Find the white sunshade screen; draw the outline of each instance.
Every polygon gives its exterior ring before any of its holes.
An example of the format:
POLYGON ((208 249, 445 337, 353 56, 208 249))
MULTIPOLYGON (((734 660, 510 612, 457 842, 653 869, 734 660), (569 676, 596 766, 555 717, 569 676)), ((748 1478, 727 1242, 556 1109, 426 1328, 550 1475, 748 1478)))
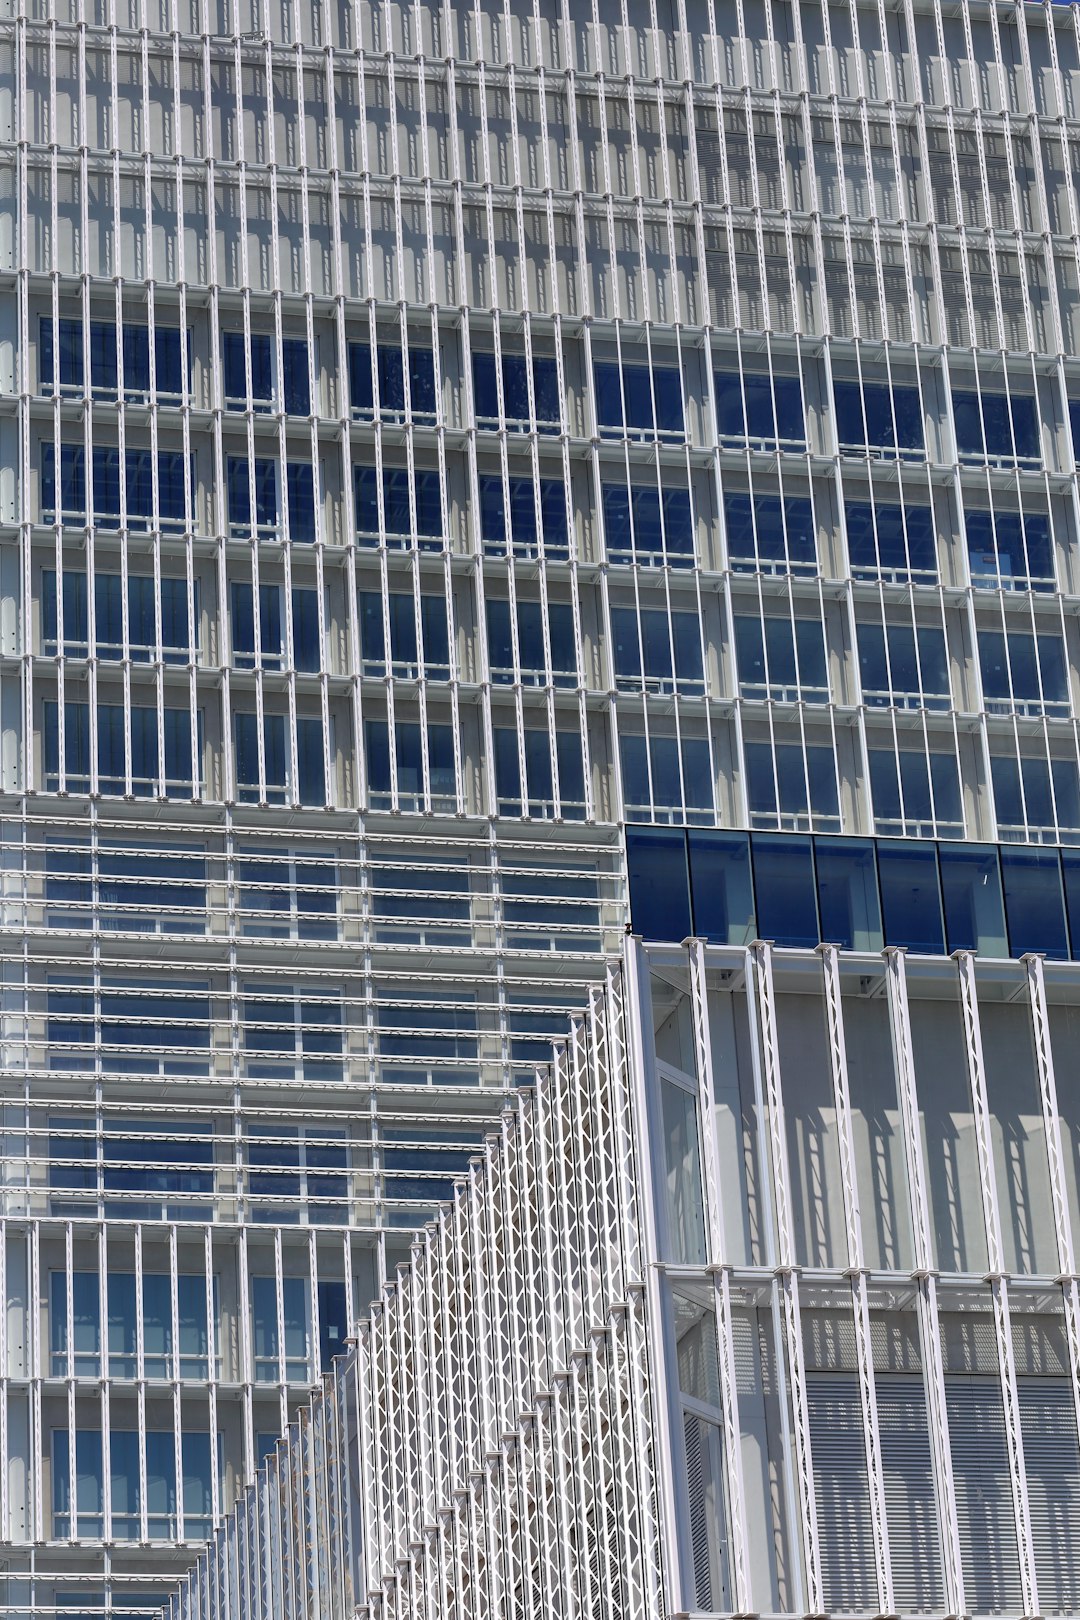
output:
MULTIPOLYGON (((871 1507, 858 1381, 852 1374, 817 1374, 807 1379, 821 1567, 826 1607, 831 1612, 875 1612, 877 1605, 871 1507)), ((937 1518, 925 1395, 919 1376, 878 1375, 875 1384, 895 1604, 898 1613, 940 1612, 944 1605, 940 1534, 937 1518)))
POLYGON ((969 1612, 980 1615, 1023 1612, 1014 1505, 1002 1395, 998 1379, 953 1377, 946 1379, 946 1402, 966 1604, 969 1612))
POLYGON ((1080 1457, 1073 1395, 1069 1379, 1028 1377, 1018 1380, 1019 1405, 1040 1607, 1042 1614, 1075 1614, 1080 1608, 1080 1457))

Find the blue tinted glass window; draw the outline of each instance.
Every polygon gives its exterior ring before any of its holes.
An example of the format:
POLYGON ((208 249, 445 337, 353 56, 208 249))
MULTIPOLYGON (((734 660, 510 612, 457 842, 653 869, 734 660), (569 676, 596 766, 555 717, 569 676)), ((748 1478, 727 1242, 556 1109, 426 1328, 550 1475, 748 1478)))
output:
POLYGON ((226 399, 239 401, 247 399, 247 351, 243 332, 224 332, 222 336, 223 362, 223 386, 226 399))
POLYGON ((285 413, 303 416, 310 415, 311 403, 308 344, 300 340, 286 339, 282 341, 282 390, 285 413))
POLYGON ((524 732, 524 749, 527 787, 530 806, 550 803, 554 797, 553 781, 549 739, 547 731, 526 728, 524 732))
POLYGON ((624 414, 620 368, 617 363, 597 363, 594 367, 594 381, 597 421, 602 426, 621 428, 624 424, 624 414))
POLYGON ((478 419, 484 419, 485 423, 497 421, 499 416, 498 379, 496 358, 493 353, 474 351, 472 356, 474 397, 474 407, 478 419))
POLYGON ((128 636, 132 659, 146 661, 151 649, 156 649, 157 640, 156 625, 156 610, 158 594, 153 576, 128 575, 128 636))
POLYGON ((943 954, 944 936, 936 850, 934 845, 908 840, 897 842, 882 840, 877 845, 880 891, 886 944, 924 953, 943 954))
POLYGON ((391 775, 388 726, 386 721, 366 720, 364 726, 365 750, 365 762, 369 792, 387 794, 391 792, 391 775))
POLYGON ((876 951, 882 948, 883 938, 874 844, 868 840, 832 838, 818 838, 814 841, 821 939, 847 949, 876 951))
POLYGON ((119 528, 120 504, 120 454, 118 450, 94 447, 92 461, 94 518, 100 527, 119 528))
POLYGON ((158 455, 158 496, 160 516, 163 522, 182 523, 186 521, 187 513, 185 486, 185 469, 183 453, 162 451, 158 455))
POLYGON ((443 596, 424 594, 421 598, 421 629, 423 640, 424 662, 430 673, 434 670, 445 674, 449 674, 450 653, 447 602, 443 596))
MULTIPOLYGON (((84 522, 86 511, 85 452, 81 446, 61 445, 60 450, 60 513, 84 522)), ((57 516, 56 465, 55 445, 46 441, 41 447, 41 479, 43 511, 47 521, 55 521, 57 516)))
POLYGON ((298 798, 302 804, 320 806, 327 802, 323 725, 321 719, 298 717, 297 723, 298 798))
POLYGON ((1008 956, 1001 877, 997 849, 991 846, 942 844, 939 851, 940 869, 948 950, 975 950, 988 957, 1008 956))
MULTIPOLYGON (((88 636, 88 612, 87 579, 85 574, 66 570, 63 575, 62 590, 65 650, 72 656, 85 655, 88 636)), ((59 636, 56 578, 55 571, 42 571, 42 635, 46 650, 56 646, 59 636)))
MULTIPOLYGON (((231 586, 231 635, 234 660, 241 667, 253 667, 256 648, 255 615, 254 611, 255 597, 252 585, 247 582, 233 582, 231 586)), ((272 585, 260 585, 258 594, 259 612, 259 649, 263 655, 280 659, 282 644, 280 587, 272 585)))
POLYGON ((510 421, 527 421, 531 416, 528 386, 528 366, 524 355, 504 354, 502 360, 503 403, 505 417, 510 421))
POLYGON ((632 928, 646 940, 681 941, 692 933, 686 842, 686 835, 678 830, 628 827, 626 833, 627 863, 632 928))
POLYGON ((697 830, 688 833, 694 935, 715 943, 741 945, 748 944, 758 933, 754 910, 749 841, 746 833, 697 830))
POLYGON ((317 672, 321 666, 317 592, 305 589, 292 589, 292 626, 294 667, 301 672, 317 672))
POLYGON ((556 761, 559 777, 559 789, 562 813, 569 819, 580 819, 584 816, 585 802, 585 790, 584 769, 580 733, 560 727, 556 732, 556 761))
POLYGON ((434 415, 436 406, 433 350, 410 346, 408 352, 409 398, 407 402, 405 386, 406 363, 401 349, 381 344, 378 348, 379 402, 381 411, 400 415, 409 409, 416 414, 434 415))
POLYGON ((1068 921, 1071 942, 1070 955, 1073 960, 1080 959, 1080 850, 1065 848, 1060 851, 1061 856, 1068 921))
MULTIPOLYGON (((662 504, 660 493, 653 487, 632 487, 628 493, 628 500, 608 493, 623 487, 603 485, 603 504, 607 542, 614 557, 625 556, 632 552, 658 556, 664 554, 668 496, 679 492, 665 492, 662 504), (628 509, 629 523, 624 527, 619 527, 623 512, 628 509)), ((685 551, 690 538, 688 502, 685 529, 679 522, 680 512, 674 512, 674 524, 669 543, 672 550, 685 551)))
POLYGON ((1063 895, 1058 851, 1005 845, 1000 850, 1010 951, 1015 958, 1029 952, 1041 952, 1052 958, 1065 958, 1068 954, 1063 895))
MULTIPOLYGON (((259 732, 257 715, 238 711, 233 717, 238 790, 241 802, 257 802, 259 798, 259 732)), ((267 798, 274 802, 282 802, 287 770, 284 717, 279 715, 263 715, 263 759, 267 798)))
POLYGON ((724 500, 725 523, 729 556, 736 571, 755 570, 759 562, 816 571, 816 545, 811 501, 799 498, 759 497, 755 499, 748 495, 728 494, 724 500))
POLYGON ((353 410, 363 413, 373 412, 374 404, 373 377, 370 345, 357 343, 348 343, 348 361, 350 401, 353 410))
POLYGON ((495 763, 496 792, 501 809, 510 814, 520 813, 521 787, 520 756, 516 730, 506 727, 496 727, 493 732, 495 763))
POLYGON ((100 657, 117 659, 122 656, 123 638, 122 582, 120 576, 97 573, 94 580, 95 614, 95 630, 100 657))
POLYGON ((816 899, 813 857, 810 839, 783 834, 774 835, 757 833, 752 836, 753 862, 757 924, 762 938, 769 939, 782 946, 816 946, 820 938, 816 899))
POLYGON ((936 575, 937 561, 932 509, 928 507, 880 505, 874 507, 867 503, 849 503, 844 507, 849 556, 855 578, 872 576, 879 571, 907 576, 917 574, 936 575))
POLYGON ((151 387, 150 334, 146 326, 125 324, 122 333, 124 391, 143 393, 149 392, 151 387))
POLYGON ((535 411, 538 423, 548 425, 548 431, 562 420, 562 404, 559 386, 557 362, 554 358, 537 356, 533 361, 533 376, 535 411))
POLYGON ((125 480, 127 507, 129 525, 135 526, 137 520, 151 519, 153 512, 153 473, 151 453, 147 451, 128 451, 125 460, 125 480))
POLYGON ((805 422, 801 385, 798 378, 750 373, 718 372, 715 376, 717 422, 720 440, 747 439, 785 448, 805 447, 805 422))
MULTIPOLYGON (((251 489, 252 477, 247 460, 231 456, 227 458, 226 473, 229 520, 231 527, 249 529, 251 524, 251 489)), ((255 460, 253 478, 255 493, 256 523, 260 526, 274 526, 277 522, 277 469, 275 461, 255 460)))
POLYGON ((383 611, 383 598, 381 592, 360 592, 359 603, 359 628, 362 660, 380 666, 379 671, 365 671, 365 673, 378 673, 386 662, 386 638, 383 611))
POLYGON ((415 475, 415 494, 417 513, 417 531, 420 536, 430 538, 441 538, 443 533, 441 485, 438 473, 434 471, 418 471, 415 475))
POLYGON ((653 405, 655 416, 656 428, 661 432, 680 434, 684 431, 684 421, 681 376, 677 369, 670 367, 656 367, 652 371, 653 405))
POLYGON ((1052 590, 1054 573, 1049 518, 1043 514, 1030 514, 1022 518, 1020 514, 1001 510, 994 512, 965 508, 964 517, 972 582, 977 586, 984 582, 995 588, 999 583, 1005 588, 1029 588, 1040 591, 1052 590))
POLYGON ((189 621, 189 607, 187 581, 182 578, 170 577, 161 579, 161 599, 162 639, 167 658, 170 649, 188 651, 192 645, 189 621))
POLYGON ((250 351, 252 384, 251 391, 253 401, 264 403, 270 402, 273 396, 273 340, 269 334, 252 334, 250 351))
POLYGON ((379 531, 377 473, 374 467, 355 466, 354 471, 354 505, 356 526, 359 534, 377 536, 379 531))
POLYGON ((293 543, 314 543, 316 537, 314 469, 310 463, 297 463, 289 462, 287 466, 289 537, 293 543))
POLYGON ((965 392, 953 393, 953 409, 957 446, 961 456, 1036 459, 1040 457, 1038 419, 1034 397, 1024 395, 965 392))
MULTIPOLYGON (((64 764, 67 777, 67 786, 70 791, 87 791, 89 787, 90 746, 89 709, 87 704, 67 702, 64 706, 64 764)), ((43 707, 44 732, 43 747, 48 791, 57 791, 60 768, 59 713, 57 703, 46 701, 43 707)))
POLYGON ((180 396, 184 391, 181 332, 179 328, 156 325, 154 341, 155 347, 155 383, 159 393, 180 396))
POLYGON ((834 404, 836 414, 838 443, 842 448, 866 446, 866 424, 864 419, 862 391, 858 382, 835 381, 833 386, 834 404))
POLYGON ((510 532, 514 546, 530 550, 538 544, 537 521, 534 484, 531 479, 513 478, 508 481, 510 532))
POLYGON ((918 390, 914 388, 852 382, 835 382, 834 387, 838 440, 842 447, 863 447, 920 451, 924 443, 922 416, 918 390))
MULTIPOLYGON (((59 383, 61 388, 81 391, 84 385, 83 345, 82 321, 61 319, 58 323, 59 353, 59 383)), ((51 318, 44 318, 40 321, 39 374, 42 388, 47 390, 55 387, 56 369, 54 355, 54 327, 51 318)))
POLYGON ((642 433, 683 433, 682 382, 675 366, 625 366, 598 360, 592 371, 596 388, 596 419, 602 429, 611 428, 620 431, 625 428, 642 433))
POLYGON ((91 323, 89 341, 91 384, 94 391, 115 392, 118 385, 117 331, 115 325, 103 323, 91 323))

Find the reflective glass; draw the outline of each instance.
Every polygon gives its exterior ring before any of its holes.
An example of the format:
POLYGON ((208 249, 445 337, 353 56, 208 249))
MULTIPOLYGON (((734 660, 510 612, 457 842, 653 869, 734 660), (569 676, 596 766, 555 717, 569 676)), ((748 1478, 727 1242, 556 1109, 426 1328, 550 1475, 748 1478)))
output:
POLYGON ((1065 848, 1060 851, 1069 930, 1071 943, 1070 955, 1073 960, 1080 959, 1080 850, 1065 848))
POLYGON ((994 511, 965 507, 964 518, 972 583, 977 587, 984 582, 992 587, 1046 591, 1053 589, 1054 575, 1053 552, 1048 516, 1040 513, 1030 513, 1022 517, 1019 513, 998 509, 994 511))
POLYGON ((840 448, 876 448, 921 451, 924 443, 921 403, 918 389, 910 387, 892 387, 882 384, 836 381, 833 386, 840 448))
POLYGON ((957 447, 961 457, 974 457, 1036 459, 1040 457, 1038 420, 1035 399, 1029 395, 967 392, 954 392, 952 398, 957 447))
POLYGON ((757 571, 761 566, 767 571, 817 572, 817 555, 812 503, 809 499, 727 494, 723 500, 728 554, 736 572, 757 571))
POLYGON ((974 950, 987 957, 1004 957, 1008 955, 1001 878, 996 847, 990 846, 942 844, 939 851, 940 870, 948 950, 974 950))
POLYGON ((1068 954, 1068 946, 1060 865, 1057 851, 1004 844, 1000 851, 1011 956, 1018 957, 1028 952, 1040 952, 1052 958, 1065 958, 1068 954))
POLYGON ((875 951, 882 949, 883 937, 874 845, 868 840, 819 837, 814 842, 821 940, 847 949, 875 951))
POLYGON ((927 583, 937 575, 937 555, 932 508, 919 506, 877 505, 855 502, 845 505, 845 520, 850 564, 855 578, 876 577, 879 573, 890 574, 906 579, 925 576, 927 583))
POLYGON ((693 931, 696 936, 718 944, 746 945, 755 938, 758 932, 755 920, 749 841, 746 833, 697 830, 688 833, 691 890, 693 909, 693 931))
POLYGON ((754 833, 752 837, 753 869, 757 924, 759 936, 782 946, 815 947, 821 939, 817 911, 812 844, 810 838, 787 835, 754 833))
POLYGON ((669 367, 598 362, 594 366, 597 418, 602 433, 608 430, 644 433, 681 433, 683 429, 683 406, 680 374, 676 368, 669 367))
POLYGON ((934 845, 910 840, 893 842, 882 840, 877 845, 879 882, 886 945, 903 947, 919 953, 943 954, 944 935, 936 849, 934 845))
POLYGON ((626 831, 627 868, 632 929, 645 940, 680 941, 690 936, 692 929, 686 835, 680 830, 655 829, 630 826, 626 831))
POLYGON ((286 467, 289 528, 289 538, 292 543, 313 544, 316 538, 314 470, 310 463, 299 463, 289 462, 286 467))
POLYGON ((282 358, 283 372, 282 383, 283 409, 288 414, 307 416, 311 411, 311 400, 308 345, 305 341, 285 339, 282 343, 282 358))
POLYGON ((756 441, 785 448, 805 448, 805 421, 801 384, 797 377, 746 372, 741 375, 736 371, 715 373, 715 389, 717 424, 720 441, 735 439, 756 441))

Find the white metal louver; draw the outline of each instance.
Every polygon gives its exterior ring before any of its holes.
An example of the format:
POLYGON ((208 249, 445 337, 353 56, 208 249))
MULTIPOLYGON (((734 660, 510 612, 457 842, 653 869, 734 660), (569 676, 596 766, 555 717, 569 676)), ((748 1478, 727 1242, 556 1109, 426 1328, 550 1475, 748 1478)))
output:
POLYGON ((940 1536, 925 1392, 920 1376, 877 1373, 875 1380, 892 1577, 896 1608, 899 1613, 939 1612, 945 1605, 940 1536))
POLYGON ((1018 1381, 1019 1406, 1040 1605, 1044 1614, 1076 1614, 1080 1608, 1080 1458, 1073 1393, 1069 1379, 1052 1377, 1021 1377, 1018 1381))
POLYGON ((830 1612, 867 1612, 877 1609, 870 1498, 857 1378, 844 1374, 812 1374, 806 1377, 822 1582, 826 1609, 830 1612))
POLYGON ((971 1612, 982 1615, 1023 1612, 1013 1495, 1001 1389, 997 1378, 952 1376, 946 1379, 946 1400, 965 1592, 971 1612))
POLYGON ((684 1410, 683 1421, 687 1479, 687 1499, 696 1606, 706 1612, 719 1612, 727 1607, 726 1554, 726 1526, 724 1512, 721 1433, 715 1424, 689 1410, 684 1410))

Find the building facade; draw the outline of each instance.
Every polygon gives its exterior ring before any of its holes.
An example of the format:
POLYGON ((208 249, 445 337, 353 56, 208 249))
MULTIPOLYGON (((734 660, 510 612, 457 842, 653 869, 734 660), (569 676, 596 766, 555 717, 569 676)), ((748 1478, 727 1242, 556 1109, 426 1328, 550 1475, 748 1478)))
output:
POLYGON ((3 1112, 0 1361, 0 1602, 19 1620, 148 1611, 213 1530, 483 1138, 490 1121, 616 960, 626 919, 647 938, 881 952, 1080 955, 1073 842, 1080 839, 1080 515, 1073 430, 1080 394, 1080 12, 1064 6, 802 4, 800 0, 500 0, 293 5, 291 0, 10 0, 0 19, 0 1082, 3 1112))
POLYGON ((1080 1296, 1075 1268, 1077 1216, 1075 1065, 1078 979, 1075 965, 849 951, 688 945, 644 948, 636 940, 532 1094, 520 1096, 444 1211, 416 1237, 412 1254, 167 1609, 168 1620, 523 1620, 742 1614, 1065 1615, 1080 1606, 1080 1296))

